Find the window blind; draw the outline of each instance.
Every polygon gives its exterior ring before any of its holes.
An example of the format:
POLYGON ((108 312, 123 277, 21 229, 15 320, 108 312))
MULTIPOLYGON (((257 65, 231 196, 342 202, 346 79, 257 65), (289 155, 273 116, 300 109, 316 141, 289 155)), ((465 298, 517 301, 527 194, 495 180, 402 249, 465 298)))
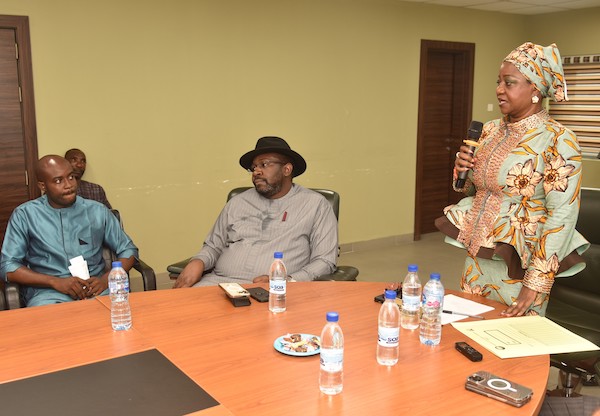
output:
POLYGON ((552 117, 570 129, 577 135, 584 157, 591 157, 595 158, 600 156, 600 55, 567 56, 563 57, 563 66, 567 87, 568 102, 557 102, 551 101, 549 110, 552 117))

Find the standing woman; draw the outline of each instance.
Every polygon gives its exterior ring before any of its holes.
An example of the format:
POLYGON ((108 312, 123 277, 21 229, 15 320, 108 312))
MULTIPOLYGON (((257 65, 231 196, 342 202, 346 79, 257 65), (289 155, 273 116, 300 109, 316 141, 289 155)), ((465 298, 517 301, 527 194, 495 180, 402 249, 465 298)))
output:
POLYGON ((504 316, 544 315, 555 277, 572 276, 584 268, 585 264, 579 255, 589 247, 589 243, 574 229, 578 216, 582 168, 580 149, 575 134, 550 117, 542 106, 542 98, 550 97, 557 101, 567 101, 567 90, 559 51, 555 44, 545 47, 528 42, 513 50, 501 64, 496 91, 502 118, 485 123, 475 154, 464 144, 456 156, 453 188, 468 195, 457 204, 445 208, 443 217, 436 219, 436 226, 447 235, 446 241, 467 249, 467 256, 461 282, 461 290, 496 300, 507 305, 504 316), (463 189, 456 189, 457 173, 469 170, 469 176, 463 189))

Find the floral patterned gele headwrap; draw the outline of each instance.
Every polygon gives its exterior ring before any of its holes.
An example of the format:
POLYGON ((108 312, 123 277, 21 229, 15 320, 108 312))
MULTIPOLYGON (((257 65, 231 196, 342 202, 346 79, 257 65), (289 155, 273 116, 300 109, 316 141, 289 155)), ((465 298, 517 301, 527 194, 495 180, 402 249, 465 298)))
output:
POLYGON ((540 91, 543 97, 553 97, 555 101, 567 101, 567 86, 564 77, 564 73, 560 53, 555 43, 545 47, 530 42, 526 42, 511 52, 503 61, 511 63, 540 91))

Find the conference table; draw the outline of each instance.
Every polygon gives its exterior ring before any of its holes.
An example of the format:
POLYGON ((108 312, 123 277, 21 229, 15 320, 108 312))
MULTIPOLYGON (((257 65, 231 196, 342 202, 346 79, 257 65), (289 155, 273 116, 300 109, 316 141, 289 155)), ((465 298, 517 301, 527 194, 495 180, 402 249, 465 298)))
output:
MULTIPOLYGON (((270 314, 267 303, 252 302, 250 306, 234 307, 219 287, 192 288, 131 293, 130 299, 134 327, 128 331, 112 331, 110 323, 110 299, 106 296, 82 301, 0 312, 0 383, 7 383, 155 349, 218 402, 216 406, 187 413, 201 416, 232 415, 365 415, 386 412, 411 415, 537 415, 545 394, 549 370, 549 357, 545 355, 508 359, 500 359, 449 325, 444 325, 441 344, 435 348, 419 343, 418 331, 400 330, 400 359, 395 367, 378 366, 375 357, 379 303, 374 302, 374 296, 382 293, 387 283, 359 282, 299 282, 288 284, 287 311, 280 314, 270 314), (289 356, 274 349, 274 340, 288 333, 320 334, 328 311, 338 311, 345 341, 343 392, 331 397, 320 393, 318 385, 319 356, 289 356), (520 409, 465 390, 466 377, 479 370, 485 370, 531 388, 534 392, 532 400, 520 409), (483 362, 471 362, 453 348, 456 341, 466 341, 483 354, 483 362)), ((486 319, 499 318, 502 305, 477 296, 447 291, 497 308, 484 314, 486 319)), ((164 385, 169 386, 170 379, 164 379, 164 385)))

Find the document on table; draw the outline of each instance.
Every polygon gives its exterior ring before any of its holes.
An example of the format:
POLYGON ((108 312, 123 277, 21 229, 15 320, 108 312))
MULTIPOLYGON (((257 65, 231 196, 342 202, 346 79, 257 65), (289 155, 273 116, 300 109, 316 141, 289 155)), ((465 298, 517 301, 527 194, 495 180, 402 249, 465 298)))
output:
POLYGON ((516 317, 484 320, 476 321, 451 323, 455 328, 501 358, 511 358, 537 355, 598 350, 600 347, 562 327, 547 318, 538 316, 516 317))
POLYGON ((455 312, 453 314, 447 313, 442 313, 442 325, 444 325, 456 321, 469 318, 469 315, 473 315, 477 316, 494 309, 494 308, 486 305, 450 294, 444 296, 443 310, 455 312), (461 315, 461 313, 467 314, 468 315, 461 315))

